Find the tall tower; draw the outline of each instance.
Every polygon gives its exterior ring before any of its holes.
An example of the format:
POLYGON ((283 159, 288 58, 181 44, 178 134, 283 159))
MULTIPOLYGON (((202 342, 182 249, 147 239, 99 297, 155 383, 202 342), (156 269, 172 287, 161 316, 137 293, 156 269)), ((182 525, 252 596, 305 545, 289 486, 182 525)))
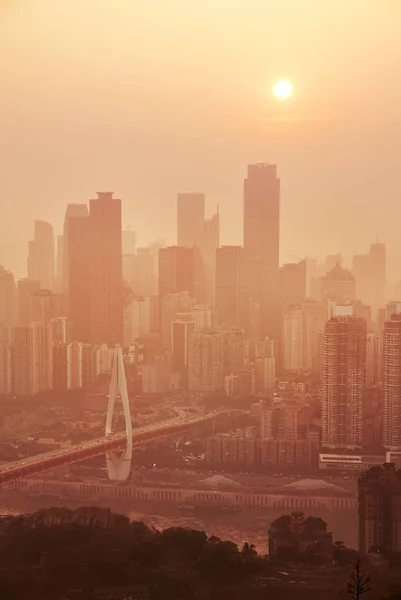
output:
POLYGON ((188 386, 190 390, 205 393, 217 391, 223 387, 224 346, 224 336, 223 332, 211 330, 210 331, 204 330, 192 334, 189 341, 189 358, 188 381, 188 386))
POLYGON ((90 199, 90 228, 91 250, 90 264, 91 270, 90 337, 92 343, 106 343, 110 346, 121 343, 123 339, 123 291, 122 268, 122 235, 121 200, 113 198, 113 192, 97 192, 97 199, 90 199))
POLYGON ((326 322, 323 337, 322 396, 322 443, 326 448, 335 449, 353 449, 362 447, 363 437, 363 412, 366 389, 366 360, 367 328, 365 319, 352 316, 352 307, 347 307, 343 310, 344 316, 335 316, 326 322))
POLYGON ((261 334, 277 338, 279 334, 278 321, 278 278, 279 254, 280 181, 277 175, 277 165, 262 163, 248 166, 247 177, 244 181, 244 233, 243 237, 244 249, 250 260, 257 261, 259 267, 255 273, 249 285, 253 294, 259 296, 253 299, 261 302, 263 318, 261 322, 261 334))
POLYGON ((216 300, 217 318, 220 323, 224 323, 230 326, 245 328, 246 322, 248 303, 247 290, 245 286, 245 270, 244 251, 241 246, 223 246, 216 251, 216 300))
MULTIPOLYGON (((68 204, 66 210, 64 220, 62 242, 62 250, 60 260, 62 261, 60 277, 62 282, 62 292, 67 295, 69 289, 70 283, 70 245, 77 243, 75 231, 70 231, 70 220, 73 219, 85 218, 89 216, 88 208, 86 204, 68 204)), ((86 239, 87 244, 89 243, 88 236, 86 239)))
POLYGON ((195 243, 196 237, 201 230, 203 226, 205 218, 205 197, 203 193, 181 193, 177 195, 177 242, 178 246, 192 247, 195 243))
POLYGON ((115 481, 126 481, 129 477, 130 473, 132 456, 133 435, 130 408, 126 381, 122 349, 120 346, 116 346, 114 353, 107 415, 105 433, 106 439, 115 433, 113 430, 113 416, 116 410, 116 401, 121 400, 125 422, 126 448, 120 457, 114 452, 107 452, 106 457, 106 463, 110 480, 115 481))
POLYGON ((41 289, 45 289, 52 290, 55 268, 55 253, 53 227, 50 223, 43 221, 36 220, 34 223, 34 239, 29 242, 29 249, 27 266, 28 274, 28 279, 33 280, 39 280, 41 289))
POLYGON ((371 468, 362 475, 358 481, 359 542, 359 552, 365 556, 373 546, 380 547, 384 553, 401 552, 401 470, 397 471, 392 463, 385 463, 383 467, 377 466, 371 468))
POLYGON ((383 445, 390 450, 401 450, 401 314, 397 313, 392 315, 390 320, 385 321, 383 339, 383 376, 384 384, 383 388, 384 398, 383 433, 383 445))
POLYGON ((79 209, 74 209, 74 216, 68 215, 68 207, 64 227, 64 275, 64 292, 66 299, 68 317, 71 323, 71 341, 91 342, 90 322, 92 266, 91 262, 92 250, 90 220, 87 211, 85 217, 83 209, 81 216, 75 216, 79 209))
POLYGON ((386 249, 385 244, 377 242, 370 246, 369 254, 371 274, 371 305, 375 308, 379 308, 383 307, 385 303, 386 271, 386 249))
POLYGON ((16 288, 13 274, 0 265, 0 326, 11 326, 15 324, 16 314, 16 288))

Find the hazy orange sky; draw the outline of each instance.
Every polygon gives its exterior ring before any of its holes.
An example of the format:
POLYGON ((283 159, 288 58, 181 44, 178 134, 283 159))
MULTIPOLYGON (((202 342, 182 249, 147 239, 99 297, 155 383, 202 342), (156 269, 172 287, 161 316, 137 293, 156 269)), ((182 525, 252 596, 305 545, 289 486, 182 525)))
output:
POLYGON ((162 236, 171 244, 175 241, 175 198, 177 191, 205 191, 209 213, 219 203, 222 220, 222 243, 242 243, 242 183, 248 162, 277 162, 282 182, 281 260, 340 251, 349 254, 366 250, 377 234, 395 256, 401 259, 401 0, 0 0, 0 199, 0 263, 24 276, 27 241, 32 235, 34 217, 50 221, 60 233, 66 202, 85 202, 99 190, 112 190, 123 200, 124 224, 138 231, 140 245, 162 236), (292 80, 296 93, 289 103, 274 102, 269 91, 274 82, 282 77, 292 80))

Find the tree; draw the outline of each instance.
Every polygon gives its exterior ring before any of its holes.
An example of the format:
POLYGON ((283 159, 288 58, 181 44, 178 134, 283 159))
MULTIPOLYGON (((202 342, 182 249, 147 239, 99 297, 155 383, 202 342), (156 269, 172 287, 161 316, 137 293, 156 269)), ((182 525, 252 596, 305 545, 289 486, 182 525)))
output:
POLYGON ((360 559, 359 556, 355 563, 353 571, 352 571, 350 580, 347 585, 347 589, 348 593, 352 600, 359 600, 365 594, 371 590, 370 582, 371 580, 370 576, 362 572, 360 559))

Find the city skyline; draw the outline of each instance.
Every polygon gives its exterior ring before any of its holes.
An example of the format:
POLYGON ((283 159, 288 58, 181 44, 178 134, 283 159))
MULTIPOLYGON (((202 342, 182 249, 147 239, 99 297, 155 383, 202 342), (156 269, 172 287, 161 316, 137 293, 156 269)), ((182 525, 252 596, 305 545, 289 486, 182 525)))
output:
POLYGON ((47 0, 1 2, 0 11, 0 54, 13 58, 3 68, 0 123, 6 143, 0 149, 3 167, 0 184, 3 212, 0 222, 0 263, 22 277, 25 261, 25 239, 31 239, 34 218, 52 222, 56 231, 61 232, 65 204, 85 201, 95 189, 114 190, 124 201, 123 223, 142 233, 138 243, 143 246, 162 236, 169 245, 175 240, 175 201, 179 191, 200 191, 205 194, 208 214, 219 204, 222 222, 221 243, 242 244, 242 165, 267 160, 278 164, 282 181, 282 260, 341 252, 350 257, 378 237, 387 244, 390 266, 400 258, 397 225, 399 218, 401 121, 398 116, 401 94, 398 69, 401 47, 398 31, 399 8, 396 3, 367 1, 361 11, 358 3, 329 0, 322 5, 307 0, 299 6, 288 0, 267 5, 259 0, 236 0, 227 22, 226 2, 174 3, 170 11, 162 0, 157 0, 157 20, 146 7, 122 0, 116 12, 108 0, 72 1, 64 5, 47 0), (282 104, 272 98, 271 85, 283 76, 292 80, 295 92, 290 100, 282 104), (74 46, 63 27, 74 32, 74 46), (91 45, 89 39, 102 40, 101 44, 91 45))

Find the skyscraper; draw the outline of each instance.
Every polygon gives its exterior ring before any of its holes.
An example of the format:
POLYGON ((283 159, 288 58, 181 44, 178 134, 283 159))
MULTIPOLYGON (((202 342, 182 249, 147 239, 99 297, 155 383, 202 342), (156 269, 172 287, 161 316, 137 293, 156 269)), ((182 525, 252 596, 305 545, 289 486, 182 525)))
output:
POLYGON ((188 385, 189 389, 193 391, 206 393, 214 392, 223 388, 223 367, 224 345, 224 333, 212 330, 204 330, 192 334, 189 341, 189 356, 188 385))
POLYGON ((195 245, 199 250, 205 271, 206 284, 207 288, 206 293, 206 300, 208 304, 214 306, 215 290, 216 258, 216 252, 220 244, 220 218, 218 208, 217 211, 210 219, 205 219, 201 229, 195 237, 195 245))
POLYGON ((316 334, 316 326, 313 312, 309 309, 307 304, 287 306, 284 312, 283 321, 282 344, 282 366, 285 371, 295 372, 305 370, 312 369, 313 365, 314 351, 314 337, 316 334))
POLYGON ((216 301, 217 317, 219 322, 234 327, 239 327, 244 328, 247 324, 248 296, 245 281, 245 262, 244 251, 241 246, 223 246, 216 251, 216 301))
POLYGON ((279 334, 278 303, 279 234, 280 204, 280 181, 277 176, 277 165, 262 163, 248 166, 248 173, 244 183, 244 249, 248 257, 258 262, 259 268, 250 282, 250 286, 252 295, 257 294, 262 307, 261 332, 263 338, 266 334, 276 339, 279 334))
POLYGON ((366 353, 367 335, 366 320, 352 316, 352 307, 347 307, 343 311, 339 307, 335 316, 325 323, 323 341, 322 388, 322 443, 326 448, 337 449, 354 449, 362 446, 363 436, 363 412, 366 389, 366 353))
POLYGON ((180 375, 180 388, 187 388, 188 367, 189 357, 189 345, 191 336, 195 330, 195 322, 193 321, 191 313, 178 313, 172 324, 172 348, 173 370, 180 375))
POLYGON ((202 229, 205 218, 205 197, 203 193, 181 193, 177 195, 177 242, 178 246, 191 247, 195 244, 196 237, 202 229))
POLYGON ((28 272, 28 279, 33 280, 38 280, 40 283, 40 289, 53 290, 53 281, 55 273, 55 252, 53 228, 51 224, 44 221, 35 220, 34 225, 34 236, 33 240, 29 242, 29 248, 27 268, 28 272))
POLYGON ((383 386, 384 404, 383 427, 383 445, 390 450, 401 450, 401 314, 397 313, 392 315, 390 319, 385 322, 383 338, 383 386))
POLYGON ((0 265, 0 326, 11 326, 15 324, 16 316, 16 290, 14 277, 12 273, 0 265))
POLYGON ((11 348, 12 368, 12 382, 13 392, 17 395, 27 395, 31 396, 41 392, 51 390, 53 386, 53 356, 51 328, 50 324, 33 323, 28 326, 15 328, 15 337, 11 348))
POLYGON ((91 298, 90 309, 90 342, 95 343, 106 343, 110 346, 121 343, 123 339, 123 291, 122 268, 122 237, 121 200, 113 198, 113 192, 97 192, 97 199, 91 199, 89 204, 90 214, 90 237, 91 241, 90 274, 91 285, 90 294, 91 298))
POLYGON ((30 320, 30 296, 40 289, 40 285, 39 281, 31 280, 24 278, 18 281, 17 288, 17 306, 18 310, 17 321, 19 326, 29 325, 30 320))
POLYGON ((204 303, 205 299, 206 289, 205 274, 200 253, 197 247, 190 247, 169 246, 171 247, 161 248, 159 252, 159 298, 162 299, 165 294, 174 293, 186 292, 200 304, 204 303))
POLYGON ((366 471, 358 480, 359 541, 359 552, 365 556, 372 548, 379 547, 385 555, 401 551, 401 471, 396 469, 392 463, 385 463, 383 467, 375 466, 366 471))
POLYGON ((373 308, 382 308, 385 304, 386 282, 386 246, 382 243, 376 242, 370 246, 369 254, 371 269, 371 298, 370 302, 373 308))
MULTIPOLYGON (((64 219, 63 232, 62 263, 62 267, 60 276, 62 281, 62 292, 67 295, 70 284, 69 261, 70 263, 70 248, 69 250, 70 243, 75 244, 75 233, 69 231, 70 225, 70 219, 85 218, 89 216, 88 208, 86 204, 68 204, 66 210, 64 219)), ((89 245, 89 241, 87 237, 87 242, 89 245)))
POLYGON ((64 275, 68 275, 64 282, 65 286, 64 293, 67 298, 67 315, 71 323, 71 341, 91 342, 90 320, 91 300, 91 281, 93 265, 91 261, 92 253, 91 232, 89 214, 85 216, 68 216, 65 222, 64 247, 67 256, 64 265, 64 275))

